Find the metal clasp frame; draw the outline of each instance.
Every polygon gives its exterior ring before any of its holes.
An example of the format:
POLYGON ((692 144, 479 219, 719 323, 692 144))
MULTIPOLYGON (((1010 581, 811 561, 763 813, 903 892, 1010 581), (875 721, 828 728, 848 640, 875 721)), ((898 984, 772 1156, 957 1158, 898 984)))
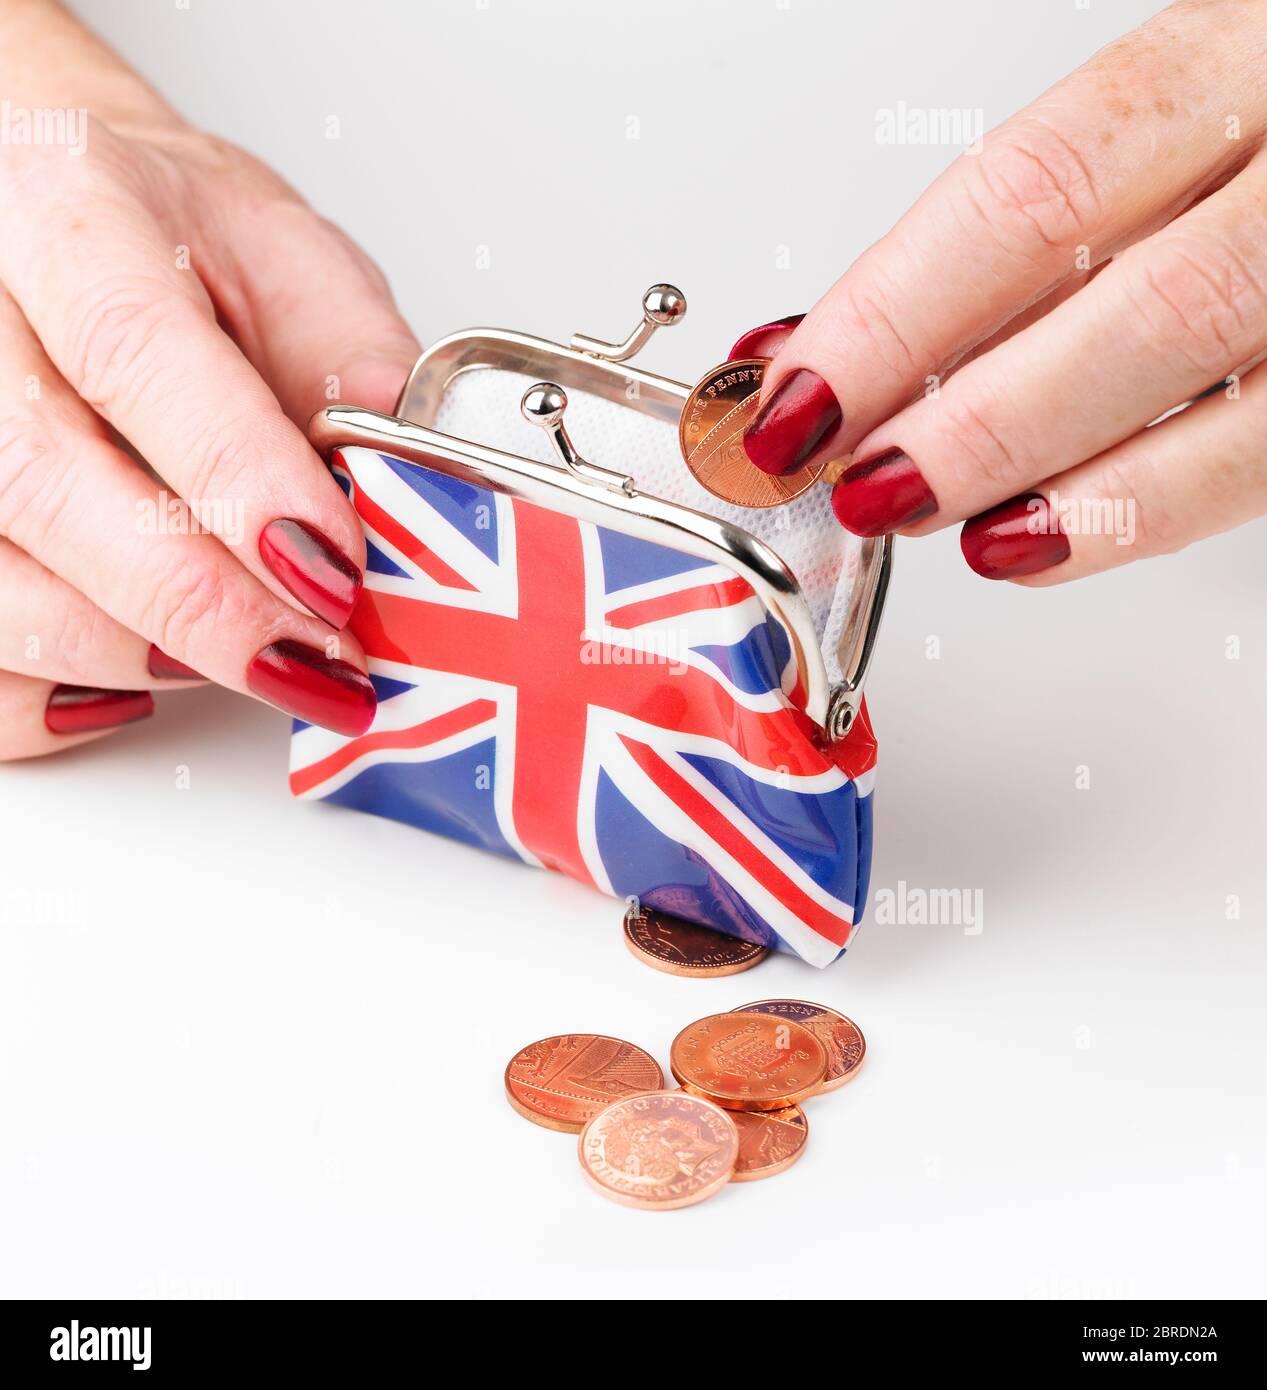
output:
POLYGON ((806 712, 833 741, 845 737, 858 713, 892 571, 892 536, 862 542, 859 571, 837 653, 842 680, 830 684, 810 612, 796 578, 770 546, 733 524, 637 490, 635 479, 584 460, 563 426, 567 386, 649 414, 676 426, 690 387, 627 365, 658 329, 679 323, 686 313, 686 298, 673 285, 657 284, 644 294, 641 323, 618 345, 577 333, 566 346, 513 331, 476 328, 445 337, 420 354, 392 416, 338 403, 315 414, 308 428, 313 443, 321 452, 356 445, 379 449, 445 474, 727 566, 743 576, 788 630, 806 698, 806 712), (547 464, 430 429, 446 389, 463 371, 499 369, 540 378, 521 398, 523 417, 548 432, 558 463, 547 464))

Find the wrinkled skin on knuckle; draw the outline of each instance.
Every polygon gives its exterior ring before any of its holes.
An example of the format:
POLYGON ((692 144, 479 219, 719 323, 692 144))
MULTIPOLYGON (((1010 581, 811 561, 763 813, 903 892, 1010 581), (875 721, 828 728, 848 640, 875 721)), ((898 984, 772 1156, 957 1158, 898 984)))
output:
POLYGON ((1162 462, 1155 462, 1146 452, 1137 451, 1132 458, 1129 474, 1111 459, 1103 460, 1100 470, 1096 495, 1133 507, 1134 556, 1141 557, 1171 554, 1184 548, 1192 539, 1184 519, 1167 504, 1166 468, 1162 462))
POLYGON ((259 620, 241 582, 199 552, 200 546, 177 546, 174 553, 152 567, 152 572, 137 577, 148 596, 141 611, 140 630, 165 652, 202 670, 206 652, 234 644, 237 634, 259 620))
POLYGON ((182 486, 190 505, 210 504, 213 517, 223 507, 244 508, 256 491, 267 491, 269 478, 257 465, 264 459, 278 460, 286 456, 266 420, 240 417, 231 412, 223 416, 183 420, 182 449, 186 471, 182 486))
POLYGON ((986 230, 1006 252, 1026 262, 1053 248, 1071 255, 1077 246, 1088 241, 1102 202, 1094 167, 1069 137, 1039 116, 1018 117, 988 137, 980 155, 962 157, 963 191, 986 230))
POLYGON ((859 338, 869 344, 873 353, 893 375, 904 379, 930 370, 937 364, 929 362, 912 335, 913 329, 903 327, 898 320, 898 311, 892 307, 894 301, 876 279, 874 272, 870 272, 868 285, 846 285, 832 301, 832 333, 838 342, 856 344, 859 338))
POLYGON ((63 678, 74 683, 92 685, 99 677, 94 675, 95 654, 116 637, 118 629, 93 603, 66 603, 58 613, 56 627, 45 642, 45 655, 54 657, 67 674, 63 678))
POLYGON ((47 424, 31 411, 22 410, 0 421, 0 534, 12 535, 14 523, 27 513, 30 500, 40 490, 57 454, 57 444, 47 424))
POLYGON ((30 553, 38 554, 61 525, 69 509, 80 499, 76 491, 71 445, 51 431, 45 421, 25 412, 0 427, 0 532, 30 553))
POLYGON ((1128 298, 1144 322, 1146 331, 1164 355, 1175 355, 1203 378, 1216 380, 1259 350, 1267 339, 1267 288, 1260 268, 1251 266, 1237 248, 1205 239, 1199 241, 1183 233, 1161 233, 1134 258, 1126 281, 1128 298))
POLYGON ((94 284, 72 311, 73 328, 67 346, 66 374, 81 397, 100 412, 132 405, 148 397, 162 398, 161 382, 165 374, 174 370, 169 344, 178 343, 185 328, 197 317, 214 320, 209 301, 204 309, 173 293, 163 275, 148 279, 130 276, 94 284))
POLYGON ((1003 410, 996 413, 988 397, 963 393, 943 395, 938 423, 938 432, 952 457, 957 460, 957 470, 963 479, 985 479, 995 491, 1007 493, 1018 487, 1026 475, 1026 454, 1018 441, 1007 436, 1002 426, 1007 417, 1003 410))

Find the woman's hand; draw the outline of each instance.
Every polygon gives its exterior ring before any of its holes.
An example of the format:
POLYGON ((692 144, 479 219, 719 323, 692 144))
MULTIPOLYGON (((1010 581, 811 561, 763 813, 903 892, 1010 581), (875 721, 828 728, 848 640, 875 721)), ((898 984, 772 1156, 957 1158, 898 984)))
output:
POLYGON ((1262 0, 1209 0, 1176 4, 1093 59, 956 161, 887 236, 862 256, 807 316, 756 329, 735 345, 736 356, 779 353, 766 375, 762 408, 744 440, 751 461, 775 474, 807 461, 853 455, 832 493, 837 517, 857 534, 925 534, 964 519, 962 553, 977 574, 1041 585, 1080 577, 1144 556, 1169 552, 1267 512, 1267 368, 1252 370, 1267 351, 1267 5, 1262 0), (1151 429, 1148 424, 1214 385, 1219 389, 1151 429))
POLYGON ((264 166, 240 150, 184 126, 162 101, 64 13, 41 0, 0 2, 0 48, 21 66, 4 76, 10 111, 60 110, 65 142, 0 145, 0 756, 16 758, 55 750, 153 710, 150 690, 204 677, 341 732, 361 732, 373 717, 375 698, 358 644, 342 635, 361 584, 365 548, 356 516, 297 423, 336 397, 389 411, 418 348, 378 271, 361 252, 264 166), (149 466, 149 473, 120 447, 120 435, 149 466))

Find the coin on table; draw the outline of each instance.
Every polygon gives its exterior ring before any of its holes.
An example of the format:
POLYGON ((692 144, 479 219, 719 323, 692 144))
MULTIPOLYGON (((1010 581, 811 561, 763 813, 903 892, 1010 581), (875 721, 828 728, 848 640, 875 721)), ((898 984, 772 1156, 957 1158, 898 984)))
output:
POLYGON ((757 1012, 794 1021, 809 1029, 825 1047, 828 1055, 827 1074, 819 1090, 825 1092, 840 1088, 853 1079, 862 1065, 866 1050, 865 1038, 856 1023, 833 1008, 807 1001, 787 999, 771 999, 744 1005, 735 1011, 743 1013, 757 1012))
POLYGON ((670 1059, 672 1074, 687 1090, 712 1100, 727 1109, 764 1111, 786 1108, 815 1093, 827 1071, 827 1052, 816 1036, 800 1024, 767 1014, 730 1012, 706 1017, 681 1030, 671 1045, 670 1059))
POLYGON ((624 930, 626 943, 632 953, 645 964, 670 974, 693 977, 721 977, 740 973, 760 963, 768 954, 767 948, 692 923, 673 915, 648 908, 640 908, 626 912, 624 930))
POLYGON ((577 1133, 595 1115, 611 1102, 664 1087, 663 1073, 652 1056, 632 1043, 603 1035, 569 1034, 549 1037, 524 1047, 510 1060, 505 1073, 505 1092, 512 1107, 521 1115, 539 1125, 559 1131, 577 1133))
POLYGON ((747 508, 768 508, 783 505, 807 491, 822 475, 827 461, 804 466, 781 476, 769 475, 751 463, 742 445, 743 434, 757 414, 762 380, 769 359, 754 358, 724 363, 707 372, 689 393, 679 419, 679 441, 684 460, 693 476, 708 492, 725 501, 747 508))
POLYGON ((691 1205, 713 1195, 730 1181, 739 1152, 739 1136, 728 1114, 713 1103, 680 1091, 660 1091, 616 1102, 591 1119, 581 1134, 577 1150, 585 1176, 603 1195, 623 1204, 651 1210, 667 1210, 691 1205))
POLYGON ((730 1116, 739 1134, 739 1152, 731 1181, 755 1181, 781 1173, 794 1164, 804 1151, 809 1136, 806 1116, 798 1105, 779 1110, 760 1112, 730 1111, 730 1116))

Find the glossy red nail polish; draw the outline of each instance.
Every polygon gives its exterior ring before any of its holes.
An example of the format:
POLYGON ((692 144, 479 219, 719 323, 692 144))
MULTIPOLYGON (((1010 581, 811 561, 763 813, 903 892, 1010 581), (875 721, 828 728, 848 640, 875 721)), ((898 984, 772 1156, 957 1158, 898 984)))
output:
POLYGON ((965 561, 978 574, 989 579, 1011 579, 1035 573, 1062 563, 1070 556, 1071 548, 1057 514, 1052 512, 1046 498, 1032 493, 1014 498, 968 520, 962 529, 960 542, 965 561))
POLYGON ((788 473, 803 464, 838 427, 842 418, 841 408, 830 386, 814 372, 802 368, 784 378, 763 405, 755 420, 743 436, 743 447, 750 461, 765 472, 776 475, 788 473))
POLYGON ((348 736, 363 734, 373 721, 377 704, 376 692, 367 676, 348 662, 327 657, 318 649, 293 640, 282 640, 265 647, 255 657, 246 671, 247 685, 252 692, 298 718, 348 736))
POLYGON ((67 734, 107 729, 145 718, 153 714, 154 703, 149 691, 126 691, 60 684, 51 693, 45 709, 45 725, 54 734, 67 734))
POLYGON ((859 536, 873 537, 899 530, 933 515, 938 509, 937 501, 916 465, 902 450, 894 448, 853 464, 845 470, 833 489, 832 504, 837 518, 844 527, 859 536))
POLYGON ((199 680, 205 679, 199 673, 165 652, 155 644, 151 644, 148 651, 148 669, 151 675, 158 679, 199 680))
POLYGON ((348 622, 361 589, 363 577, 360 569, 319 530, 303 522, 289 518, 278 518, 264 528, 259 538, 259 552, 265 564, 288 591, 318 617, 336 629, 342 629, 348 622))
POLYGON ((726 360, 733 361, 749 358, 771 357, 791 330, 798 326, 804 319, 805 314, 795 314, 750 330, 740 337, 731 348, 726 360))

